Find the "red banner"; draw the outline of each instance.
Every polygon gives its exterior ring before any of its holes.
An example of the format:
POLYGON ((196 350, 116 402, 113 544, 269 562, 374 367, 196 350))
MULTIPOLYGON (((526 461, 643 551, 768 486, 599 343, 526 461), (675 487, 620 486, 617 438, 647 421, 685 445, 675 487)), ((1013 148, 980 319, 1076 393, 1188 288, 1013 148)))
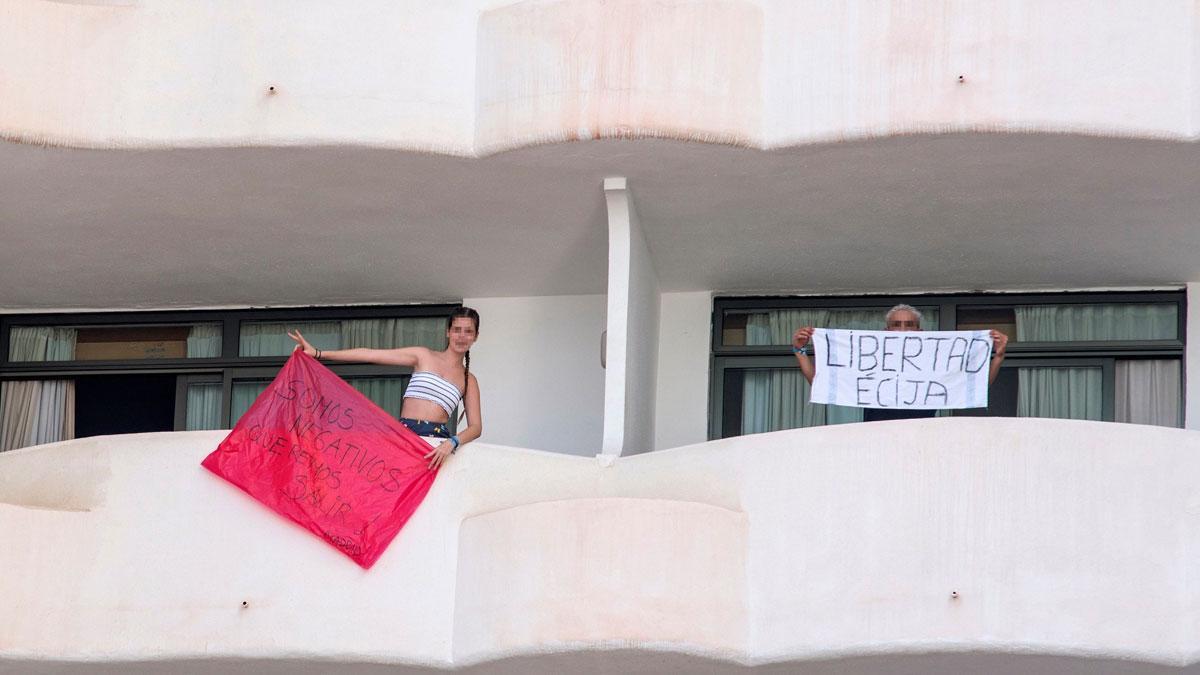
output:
POLYGON ((366 569, 376 561, 425 497, 436 475, 424 457, 431 446, 314 359, 297 350, 220 445, 201 464, 271 508, 323 538, 366 569))

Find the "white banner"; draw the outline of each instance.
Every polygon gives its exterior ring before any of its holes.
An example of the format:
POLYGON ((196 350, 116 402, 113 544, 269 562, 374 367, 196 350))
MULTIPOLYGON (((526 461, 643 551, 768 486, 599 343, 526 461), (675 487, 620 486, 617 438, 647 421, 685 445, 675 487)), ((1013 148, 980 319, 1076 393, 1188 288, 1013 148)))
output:
POLYGON ((992 342, 989 331, 881 331, 816 329, 812 337, 815 371, 812 387, 812 402, 866 408, 931 409, 986 407, 992 342))

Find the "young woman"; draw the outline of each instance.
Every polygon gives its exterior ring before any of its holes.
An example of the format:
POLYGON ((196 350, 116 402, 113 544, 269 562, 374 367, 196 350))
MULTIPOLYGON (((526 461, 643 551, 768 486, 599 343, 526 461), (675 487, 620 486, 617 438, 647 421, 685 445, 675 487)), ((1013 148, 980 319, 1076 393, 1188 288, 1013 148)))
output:
POLYGON ((418 435, 445 439, 426 455, 430 468, 438 467, 461 446, 479 437, 482 432, 479 389, 476 379, 469 371, 471 347, 478 337, 479 315, 476 310, 466 307, 458 307, 449 315, 447 325, 448 348, 440 352, 423 347, 407 347, 392 349, 356 348, 326 351, 315 349, 297 330, 288 334, 306 354, 325 361, 361 362, 410 367, 415 371, 405 391, 399 421, 418 435), (451 435, 449 428, 450 417, 460 400, 464 403, 468 426, 456 435, 451 435))

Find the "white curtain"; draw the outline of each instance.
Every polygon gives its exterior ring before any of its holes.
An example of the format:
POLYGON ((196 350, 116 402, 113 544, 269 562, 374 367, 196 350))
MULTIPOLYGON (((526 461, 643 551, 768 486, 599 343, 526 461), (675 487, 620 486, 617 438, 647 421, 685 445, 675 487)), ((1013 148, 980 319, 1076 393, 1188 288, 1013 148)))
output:
POLYGON ((194 383, 188 385, 187 390, 185 429, 189 431, 196 430, 212 430, 222 428, 220 421, 221 413, 220 407, 222 395, 222 383, 194 383))
POLYGON ((1102 370, 1098 367, 1019 367, 1018 372, 1018 389, 1017 416, 1025 417, 1061 418, 1100 421, 1102 417, 1102 370))
POLYGON ((195 324, 190 329, 187 341, 187 358, 209 358, 221 356, 222 325, 218 323, 195 324))
MULTIPOLYGON (((221 415, 222 384, 218 383, 194 383, 187 386, 185 425, 185 430, 213 430, 222 428, 221 415)), ((192 325, 187 340, 187 358, 211 358, 221 356, 223 332, 222 323, 204 323, 192 325)))
MULTIPOLYGON (((75 385, 73 380, 29 380, 0 382, 0 451, 72 439, 75 435, 75 385)), ((70 328, 18 327, 11 330, 9 357, 11 361, 35 362, 40 361, 68 361, 73 359, 77 332, 70 328)))
POLYGON ((1180 411, 1181 369, 1179 360, 1118 360, 1115 365, 1115 421, 1172 427, 1181 427, 1180 411))
MULTIPOLYGON (((863 409, 810 403, 810 386, 797 367, 747 370, 743 376, 742 433, 747 434, 784 429, 863 421, 863 409)), ((882 330, 885 326, 886 308, 846 309, 816 309, 775 310, 747 315, 746 345, 786 345, 791 343, 791 337, 796 328, 807 326, 832 328, 882 330)), ((937 330, 939 318, 937 309, 923 309, 923 327, 937 330)))

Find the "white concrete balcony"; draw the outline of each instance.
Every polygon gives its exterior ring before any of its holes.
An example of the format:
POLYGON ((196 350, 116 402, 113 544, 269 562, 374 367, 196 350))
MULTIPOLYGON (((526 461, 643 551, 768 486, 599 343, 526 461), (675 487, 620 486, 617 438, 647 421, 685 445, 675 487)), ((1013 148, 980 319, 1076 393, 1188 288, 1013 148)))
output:
POLYGON ((1199 9, 1189 0, 1158 0, 1151 12, 1141 0, 1089 3, 1013 0, 1003 3, 746 0, 609 0, 406 2, 363 0, 351 8, 329 3, 262 0, 251 5, 224 0, 185 7, 169 0, 8 0, 0 10, 0 132, 10 138, 86 147, 153 147, 330 144, 368 145, 476 156, 534 143, 572 139, 661 137, 773 147, 852 138, 953 131, 1043 131, 1195 140, 1200 133, 1200 95, 1195 68, 1200 36, 1199 9))
POLYGON ((1200 9, 1190 0, 1097 2, 1027 0, 995 3, 752 0, 356 2, 352 8, 326 2, 220 1, 185 7, 170 0, 7 1, 0 8, 0 138, 0 178, 6 190, 0 219, 15 224, 0 254, 0 310, 26 311, 328 305, 601 294, 606 288, 603 179, 628 178, 662 292, 872 293, 986 290, 1164 288, 1200 279, 1196 140, 1200 137, 1200 9), (411 254, 412 241, 447 243, 411 254), (128 251, 143 254, 131 275, 128 251))
POLYGON ((1200 433, 1132 425, 1025 419, 948 418, 819 428, 744 437, 605 461, 475 443, 452 461, 412 520, 373 569, 365 572, 330 547, 201 469, 198 462, 219 442, 222 431, 95 438, 16 451, 0 456, 0 672, 103 672, 259 672, 266 667, 297 672, 403 672, 471 667, 471 672, 559 672, 585 670, 815 672, 1200 673, 1200 433))

